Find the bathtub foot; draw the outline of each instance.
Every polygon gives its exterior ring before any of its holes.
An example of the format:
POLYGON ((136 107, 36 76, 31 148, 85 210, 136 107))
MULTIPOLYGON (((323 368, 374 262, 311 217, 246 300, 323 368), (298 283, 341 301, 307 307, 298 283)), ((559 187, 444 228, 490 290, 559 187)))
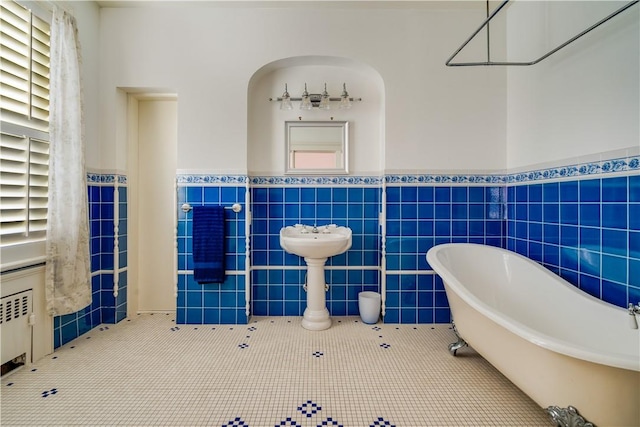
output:
POLYGON ((561 408, 557 406, 550 406, 545 409, 557 427, 596 427, 591 423, 587 421, 579 415, 577 410, 574 406, 569 406, 566 408, 561 408))
POLYGON ((457 338, 457 342, 451 343, 448 348, 450 353, 454 356, 456 356, 457 350, 468 345, 464 339, 462 339, 458 333, 454 323, 452 320, 452 328, 457 338))

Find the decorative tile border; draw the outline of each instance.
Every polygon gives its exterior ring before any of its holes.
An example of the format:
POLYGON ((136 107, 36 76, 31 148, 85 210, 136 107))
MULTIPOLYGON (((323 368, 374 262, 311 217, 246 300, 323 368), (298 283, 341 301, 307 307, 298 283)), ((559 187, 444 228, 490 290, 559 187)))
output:
POLYGON ((256 185, 381 185, 382 181, 382 176, 255 176, 250 178, 251 184, 256 185))
POLYGON ((449 175, 441 174, 439 175, 385 175, 385 182, 388 184, 504 184, 506 176, 497 174, 485 175, 449 175))
MULTIPOLYGON (((248 179, 251 185, 314 185, 318 186, 347 185, 380 186, 383 181, 387 184, 492 184, 499 185, 568 178, 575 178, 614 173, 640 171, 640 156, 629 157, 557 167, 507 174, 502 173, 474 175, 472 174, 392 174, 381 176, 257 176, 235 175, 187 174, 177 174, 177 181, 178 185, 201 185, 210 184, 245 185, 248 179)), ((126 175, 110 174, 87 173, 87 180, 89 184, 114 184, 117 179, 118 184, 127 185, 127 179, 126 175)))
POLYGON ((386 175, 384 181, 388 184, 508 184, 513 184, 537 181, 570 178, 577 178, 595 175, 636 171, 640 173, 640 155, 594 162, 542 169, 525 172, 506 174, 462 175, 447 174, 429 175, 386 175))
POLYGON ((125 175, 109 174, 87 173, 87 184, 115 184, 117 180, 117 184, 126 185, 127 183, 127 178, 125 175))
POLYGON ((199 174, 177 174, 177 183, 185 185, 186 184, 245 184, 247 180, 247 175, 221 175, 199 174))
POLYGON ((506 175, 506 183, 519 183, 531 181, 566 178, 570 177, 574 178, 595 175, 633 171, 640 171, 640 156, 629 157, 588 163, 571 165, 513 174, 506 175))

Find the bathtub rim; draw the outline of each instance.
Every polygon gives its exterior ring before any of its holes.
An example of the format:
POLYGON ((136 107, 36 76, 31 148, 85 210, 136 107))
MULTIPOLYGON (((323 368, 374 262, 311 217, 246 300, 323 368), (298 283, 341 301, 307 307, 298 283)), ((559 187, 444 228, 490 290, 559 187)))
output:
MULTIPOLYGON (((504 255, 511 256, 527 261, 527 264, 546 275, 560 285, 568 288, 580 296, 590 299, 598 304, 624 312, 624 309, 596 298, 579 289, 533 260, 515 252, 499 247, 474 243, 447 243, 434 246, 427 251, 426 258, 432 269, 442 278, 446 288, 448 286, 473 308, 502 327, 534 344, 554 352, 591 362, 633 371, 640 372, 640 359, 632 354, 609 353, 605 354, 597 352, 592 349, 573 344, 569 345, 564 341, 536 330, 523 324, 515 319, 498 312, 471 293, 440 261, 437 256, 438 252, 445 250, 449 247, 456 247, 467 246, 495 251, 504 255)), ((620 327, 626 327, 622 323, 620 327)))

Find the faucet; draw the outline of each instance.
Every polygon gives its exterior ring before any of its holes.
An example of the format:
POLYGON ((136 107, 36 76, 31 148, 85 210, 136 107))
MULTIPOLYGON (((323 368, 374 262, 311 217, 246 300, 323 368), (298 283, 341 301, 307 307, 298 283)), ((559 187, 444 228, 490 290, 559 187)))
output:
POLYGON ((312 233, 316 233, 317 234, 319 232, 317 226, 314 224, 312 231, 312 233))
POLYGON ((640 315, 640 302, 636 305, 629 303, 628 309, 629 319, 629 324, 630 328, 634 329, 638 329, 638 323, 636 317, 636 315, 640 315))

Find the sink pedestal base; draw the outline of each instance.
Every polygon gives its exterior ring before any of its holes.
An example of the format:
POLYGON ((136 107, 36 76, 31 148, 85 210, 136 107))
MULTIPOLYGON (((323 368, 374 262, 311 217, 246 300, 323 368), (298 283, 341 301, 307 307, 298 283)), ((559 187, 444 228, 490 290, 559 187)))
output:
POLYGON ((304 312, 303 316, 302 325, 305 329, 312 330, 324 330, 329 328, 332 324, 326 305, 326 296, 324 270, 324 266, 327 258, 304 258, 308 266, 307 273, 307 307, 304 312))

